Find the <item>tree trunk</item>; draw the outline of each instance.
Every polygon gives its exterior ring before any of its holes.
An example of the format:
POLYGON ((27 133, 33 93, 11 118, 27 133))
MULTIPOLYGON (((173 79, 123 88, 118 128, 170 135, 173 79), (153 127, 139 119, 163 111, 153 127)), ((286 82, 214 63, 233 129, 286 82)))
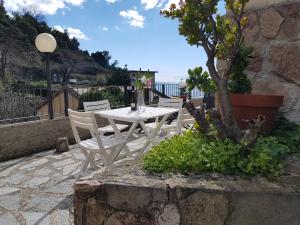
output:
POLYGON ((220 100, 220 107, 221 111, 220 112, 222 116, 222 120, 224 124, 227 133, 227 137, 232 138, 235 142, 240 142, 242 134, 240 128, 239 128, 235 119, 233 115, 232 105, 231 103, 230 96, 229 92, 227 88, 227 81, 223 79, 221 79, 218 83, 218 93, 220 100))
POLYGON ((1 53, 0 64, 0 80, 3 80, 5 76, 6 67, 7 63, 7 51, 3 50, 1 53))

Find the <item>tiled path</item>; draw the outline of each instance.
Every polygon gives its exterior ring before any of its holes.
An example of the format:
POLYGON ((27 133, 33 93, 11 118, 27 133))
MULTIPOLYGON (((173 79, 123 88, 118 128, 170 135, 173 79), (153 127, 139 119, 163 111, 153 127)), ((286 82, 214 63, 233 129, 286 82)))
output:
MULTIPOLYGON (((73 224, 73 186, 76 175, 80 170, 82 162, 84 158, 79 149, 75 146, 71 146, 71 151, 57 155, 53 150, 18 159, 0 163, 0 225, 69 225, 73 224)), ((130 149, 138 148, 143 142, 139 140, 130 144, 130 149)))

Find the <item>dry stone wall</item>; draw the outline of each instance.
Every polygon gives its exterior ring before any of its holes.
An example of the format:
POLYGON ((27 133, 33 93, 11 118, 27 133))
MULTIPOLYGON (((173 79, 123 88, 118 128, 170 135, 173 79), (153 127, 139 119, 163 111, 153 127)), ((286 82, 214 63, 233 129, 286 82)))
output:
POLYGON ((300 187, 290 188, 293 186, 283 187, 277 184, 242 181, 234 181, 230 182, 222 181, 208 181, 196 179, 191 177, 187 178, 177 178, 166 180, 157 179, 144 176, 137 176, 127 174, 123 176, 114 176, 114 179, 119 179, 119 181, 108 182, 95 180, 86 180, 75 183, 74 224, 77 225, 299 225, 300 217, 300 193, 294 190, 300 187))
POLYGON ((245 41, 248 46, 253 46, 255 50, 253 60, 249 67, 247 72, 253 84, 253 93, 262 94, 285 95, 284 105, 281 109, 290 120, 300 123, 300 1, 286 1, 282 0, 274 1, 259 1, 259 4, 252 0, 247 9, 247 14, 249 22, 248 26, 244 33, 245 41), (265 2, 265 4, 260 3, 265 2))

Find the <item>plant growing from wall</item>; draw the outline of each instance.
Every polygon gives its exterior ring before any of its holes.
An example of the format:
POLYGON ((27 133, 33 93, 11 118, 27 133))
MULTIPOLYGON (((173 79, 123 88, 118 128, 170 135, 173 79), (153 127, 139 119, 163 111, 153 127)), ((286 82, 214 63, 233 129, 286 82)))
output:
POLYGON ((233 115, 233 111, 230 96, 229 82, 241 49, 243 42, 243 38, 242 33, 247 24, 247 19, 244 15, 245 4, 250 0, 225 0, 226 8, 228 13, 224 16, 219 15, 217 11, 217 6, 220 0, 181 0, 178 6, 172 4, 169 10, 165 10, 161 12, 165 17, 173 19, 178 19, 179 23, 179 33, 186 37, 187 42, 191 45, 204 48, 207 58, 206 63, 211 80, 215 83, 217 96, 219 100, 219 108, 218 112, 209 111, 209 115, 205 115, 205 110, 197 110, 190 102, 186 106, 191 115, 195 118, 200 127, 201 132, 208 133, 210 126, 207 117, 214 120, 217 128, 221 137, 226 137, 231 139, 238 143, 242 143, 248 146, 254 144, 259 134, 259 129, 263 124, 261 116, 257 121, 253 121, 253 127, 244 135, 242 131, 239 127, 233 115), (216 60, 219 60, 220 64, 217 70, 216 60))
POLYGON ((249 47, 241 46, 240 50, 239 51, 234 64, 231 68, 230 77, 228 83, 228 87, 230 92, 233 93, 239 93, 243 94, 247 93, 251 93, 252 89, 251 81, 248 78, 244 71, 245 71, 249 64, 252 57, 253 48, 249 47))

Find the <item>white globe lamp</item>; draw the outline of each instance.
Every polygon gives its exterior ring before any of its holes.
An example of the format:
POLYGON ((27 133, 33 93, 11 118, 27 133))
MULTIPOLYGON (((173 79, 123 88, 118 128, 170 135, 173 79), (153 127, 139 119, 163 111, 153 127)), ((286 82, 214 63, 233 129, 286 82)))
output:
POLYGON ((57 46, 57 44, 56 40, 51 34, 45 33, 41 33, 36 37, 35 42, 36 47, 40 52, 45 53, 50 53, 54 52, 57 46))

